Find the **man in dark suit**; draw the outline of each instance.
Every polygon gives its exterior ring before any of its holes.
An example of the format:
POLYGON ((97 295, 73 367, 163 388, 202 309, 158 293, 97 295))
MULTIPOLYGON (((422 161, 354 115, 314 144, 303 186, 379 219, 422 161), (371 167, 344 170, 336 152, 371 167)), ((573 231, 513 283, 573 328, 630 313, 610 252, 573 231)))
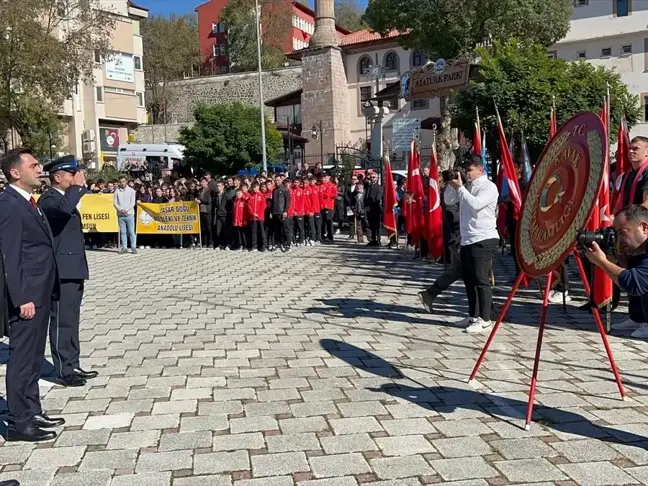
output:
POLYGON ((371 234, 371 240, 368 244, 368 246, 380 246, 380 230, 382 223, 383 188, 378 181, 378 175, 376 172, 372 172, 369 176, 370 183, 366 190, 364 198, 364 203, 366 210, 369 227, 371 234))
POLYGON ((44 357, 48 323, 52 299, 58 292, 58 279, 53 238, 48 222, 38 208, 32 195, 33 189, 41 186, 40 179, 41 170, 38 162, 27 149, 16 149, 8 152, 0 161, 0 166, 9 183, 4 193, 0 194, 0 248, 5 264, 5 284, 8 298, 10 355, 7 365, 6 381, 8 409, 7 420, 7 440, 43 441, 55 438, 57 433, 43 429, 62 425, 65 420, 51 418, 44 414, 41 407, 38 382, 44 357))
POLYGON ((85 282, 89 277, 88 266, 85 251, 82 218, 77 208, 83 196, 87 192, 84 173, 74 155, 67 155, 51 162, 43 168, 49 173, 51 187, 40 197, 38 205, 48 221, 52 231, 54 242, 54 251, 59 274, 60 288, 59 300, 52 303, 49 333, 51 351, 58 383, 64 386, 84 386, 87 380, 98 376, 97 371, 84 371, 79 364, 80 348, 79 336, 80 310, 85 282))

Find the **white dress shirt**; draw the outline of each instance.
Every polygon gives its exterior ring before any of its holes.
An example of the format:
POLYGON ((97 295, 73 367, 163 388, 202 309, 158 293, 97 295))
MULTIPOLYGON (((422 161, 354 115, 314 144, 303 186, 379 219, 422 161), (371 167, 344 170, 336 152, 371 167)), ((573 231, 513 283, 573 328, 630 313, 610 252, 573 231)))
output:
POLYGON ((497 206, 499 194, 496 185, 484 175, 471 182, 468 187, 462 186, 457 190, 460 206, 459 206, 461 241, 461 246, 465 246, 489 239, 499 239, 499 234, 497 230, 497 206))

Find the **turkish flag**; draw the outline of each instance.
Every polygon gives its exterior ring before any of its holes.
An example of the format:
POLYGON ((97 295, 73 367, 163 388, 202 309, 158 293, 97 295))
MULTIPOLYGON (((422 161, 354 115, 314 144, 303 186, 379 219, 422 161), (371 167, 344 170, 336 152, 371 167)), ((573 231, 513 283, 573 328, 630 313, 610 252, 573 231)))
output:
POLYGON ((384 177, 384 184, 383 219, 383 225, 386 229, 390 239, 396 234, 396 220, 395 209, 398 203, 397 201, 396 190, 392 173, 390 161, 387 156, 384 163, 385 164, 384 177))
POLYGON ((408 178, 407 183, 409 190, 413 195, 413 199, 408 216, 410 220, 410 225, 412 238, 412 242, 416 247, 423 235, 425 224, 423 210, 423 206, 425 194, 424 193, 420 165, 420 157, 415 140, 412 140, 408 164, 408 178))
MULTIPOLYGON (((599 228, 606 228, 611 226, 610 209, 610 179, 609 158, 606 152, 604 163, 603 180, 601 190, 588 225, 589 230, 594 231, 599 228)), ((612 300, 613 294, 613 283, 610 277, 601 269, 595 265, 591 299, 593 304, 599 309, 604 307, 612 300)), ((608 113, 608 100, 606 97, 600 116, 603 122, 605 129, 605 135, 609 140, 608 113)))
POLYGON ((435 147, 433 147, 431 156, 430 167, 430 182, 428 190, 428 207, 426 220, 427 238, 429 246, 429 252, 436 261, 443 256, 444 250, 442 216, 442 211, 438 181, 438 164, 435 147))

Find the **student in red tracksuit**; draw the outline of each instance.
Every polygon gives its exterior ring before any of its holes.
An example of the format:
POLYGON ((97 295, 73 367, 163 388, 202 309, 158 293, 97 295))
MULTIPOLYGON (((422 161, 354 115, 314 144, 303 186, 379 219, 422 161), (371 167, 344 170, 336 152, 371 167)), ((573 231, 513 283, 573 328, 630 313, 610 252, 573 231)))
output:
POLYGON ((237 189, 235 199, 233 203, 233 213, 232 217, 234 230, 234 237, 233 250, 239 250, 244 251, 247 246, 246 242, 247 212, 247 202, 244 196, 243 189, 237 189))
POLYGON ((322 237, 324 242, 329 243, 333 243, 334 239, 333 226, 333 214, 335 202, 338 193, 336 185, 332 182, 329 174, 325 173, 323 177, 323 182, 320 188, 322 208, 323 233, 322 237))
POLYGON ((296 179, 293 185, 293 189, 292 198, 294 210, 294 215, 293 219, 295 231, 294 232, 297 245, 301 246, 305 244, 305 229, 304 225, 305 205, 305 198, 302 179, 296 179))
POLYGON ((318 244, 321 240, 321 219, 320 186, 317 185, 315 177, 309 175, 308 182, 309 183, 308 190, 309 206, 308 221, 310 244, 313 245, 318 244))
POLYGON ((248 211, 250 218, 248 225, 249 226, 250 246, 250 251, 265 251, 267 244, 266 235, 264 226, 265 216, 265 212, 267 208, 266 199, 265 195, 261 193, 259 183, 252 183, 252 192, 248 200, 248 211))

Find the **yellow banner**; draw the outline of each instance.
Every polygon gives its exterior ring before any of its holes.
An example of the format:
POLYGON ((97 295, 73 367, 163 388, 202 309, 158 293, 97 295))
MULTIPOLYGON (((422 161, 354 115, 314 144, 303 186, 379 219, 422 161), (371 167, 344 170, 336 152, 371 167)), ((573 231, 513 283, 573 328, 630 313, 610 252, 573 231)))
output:
POLYGON ((190 202, 175 202, 159 204, 149 203, 140 203, 137 207, 137 234, 200 234, 199 206, 197 202, 192 201, 190 202))
MULTIPOLYGON (((82 217, 83 229, 84 233, 118 233, 118 227, 117 214, 113 204, 113 194, 86 194, 81 199, 77 208, 82 217)), ((39 195, 34 195, 34 199, 38 200, 39 195)))

